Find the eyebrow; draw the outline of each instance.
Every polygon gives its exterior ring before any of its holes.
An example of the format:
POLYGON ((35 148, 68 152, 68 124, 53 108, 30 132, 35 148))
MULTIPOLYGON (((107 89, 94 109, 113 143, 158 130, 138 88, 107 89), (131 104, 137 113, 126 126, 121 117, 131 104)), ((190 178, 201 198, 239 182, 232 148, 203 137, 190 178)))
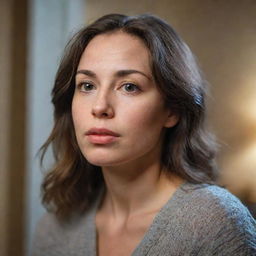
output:
MULTIPOLYGON (((152 80, 152 78, 144 73, 140 71, 131 69, 127 69, 129 70, 118 70, 115 74, 116 77, 124 77, 131 74, 140 74, 147 78, 147 79, 152 80)), ((97 78, 96 72, 95 74, 93 71, 81 69, 82 70, 78 70, 76 74, 83 74, 89 76, 93 78, 97 78)))

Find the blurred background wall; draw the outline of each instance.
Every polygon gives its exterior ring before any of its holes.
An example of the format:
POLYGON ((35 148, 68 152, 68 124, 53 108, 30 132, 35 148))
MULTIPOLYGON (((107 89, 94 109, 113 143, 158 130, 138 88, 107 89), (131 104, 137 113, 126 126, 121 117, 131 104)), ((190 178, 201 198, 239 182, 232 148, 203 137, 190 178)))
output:
POLYGON ((24 204, 26 200, 25 191, 25 181, 26 135, 26 64, 27 49, 26 47, 27 39, 27 27, 26 16, 27 18, 26 0, 22 0, 15 2, 12 0, 5 0, 0 2, 0 95, 0 190, 0 255, 19 255, 24 250, 23 237, 25 229, 25 225, 24 216, 25 218, 24 204))
MULTIPOLYGON (((59 59, 67 38, 82 24, 87 24, 104 14, 116 12, 131 15, 148 12, 156 14, 170 22, 191 48, 195 54, 211 86, 211 96, 209 100, 209 125, 216 134, 221 144, 219 163, 222 173, 220 183, 226 185, 228 189, 252 207, 256 202, 256 38, 256 1, 252 0, 157 0, 126 1, 122 0, 71 0, 0 0, 0 80, 0 179, 0 256, 28 255, 35 224, 43 212, 39 197, 41 178, 39 163, 36 152, 49 133, 52 125, 52 109, 50 103, 50 92, 59 59)), ((50 154, 47 161, 51 161, 50 154)))

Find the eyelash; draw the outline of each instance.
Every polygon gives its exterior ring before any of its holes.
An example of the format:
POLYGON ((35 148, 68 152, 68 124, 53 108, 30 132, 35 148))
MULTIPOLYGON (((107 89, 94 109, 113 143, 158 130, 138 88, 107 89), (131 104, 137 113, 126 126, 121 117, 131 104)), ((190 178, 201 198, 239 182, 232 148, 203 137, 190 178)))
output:
MULTIPOLYGON (((127 83, 123 83, 119 88, 123 89, 126 93, 131 94, 135 94, 140 92, 141 90, 139 86, 135 84, 130 82, 125 82, 127 83), (130 92, 124 89, 126 85, 130 85, 137 90, 130 92)), ((94 86, 95 87, 93 83, 91 82, 82 82, 77 85, 77 86, 80 91, 83 92, 87 93, 93 90, 94 89, 88 90, 87 90, 83 87, 86 85, 94 86)))
POLYGON ((88 92, 89 91, 85 90, 84 85, 90 85, 94 86, 93 83, 89 82, 82 82, 77 85, 77 86, 80 91, 84 92, 88 92))
POLYGON ((127 82, 123 84, 122 84, 121 88, 125 90, 127 93, 132 93, 133 94, 137 93, 141 91, 140 87, 133 83, 127 82), (136 88, 136 90, 132 92, 129 92, 124 89, 126 85, 127 86, 128 85, 132 85, 133 88, 136 88))

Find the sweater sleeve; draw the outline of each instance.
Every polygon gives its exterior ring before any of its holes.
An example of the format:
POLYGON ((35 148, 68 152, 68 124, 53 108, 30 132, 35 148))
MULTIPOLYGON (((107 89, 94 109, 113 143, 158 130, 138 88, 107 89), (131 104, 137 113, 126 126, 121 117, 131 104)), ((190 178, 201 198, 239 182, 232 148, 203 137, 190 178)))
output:
POLYGON ((213 198, 205 205, 207 215, 204 215, 200 222, 204 225, 204 229, 199 230, 201 240, 199 249, 200 255, 224 255, 249 256, 256 255, 256 223, 245 206, 235 197, 229 193, 223 192, 224 190, 220 188, 212 194, 206 195, 213 198), (223 193, 220 197, 219 193, 223 193))
POLYGON ((215 229, 214 236, 212 240, 209 244, 209 248, 211 252, 211 255, 235 255, 239 256, 246 255, 256 255, 256 225, 254 221, 248 213, 248 215, 243 212, 239 211, 237 212, 233 212, 233 214, 228 216, 228 215, 224 216, 219 223, 215 223, 215 229))

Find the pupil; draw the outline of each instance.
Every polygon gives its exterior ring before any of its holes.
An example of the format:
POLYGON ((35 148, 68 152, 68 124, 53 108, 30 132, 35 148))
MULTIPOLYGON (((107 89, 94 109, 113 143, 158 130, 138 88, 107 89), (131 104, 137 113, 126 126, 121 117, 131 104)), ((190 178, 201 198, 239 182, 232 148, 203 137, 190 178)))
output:
POLYGON ((133 85, 131 84, 127 84, 126 87, 127 91, 132 91, 133 89, 133 85))
POLYGON ((91 89, 92 87, 92 85, 87 83, 86 85, 85 83, 85 89, 91 89))

